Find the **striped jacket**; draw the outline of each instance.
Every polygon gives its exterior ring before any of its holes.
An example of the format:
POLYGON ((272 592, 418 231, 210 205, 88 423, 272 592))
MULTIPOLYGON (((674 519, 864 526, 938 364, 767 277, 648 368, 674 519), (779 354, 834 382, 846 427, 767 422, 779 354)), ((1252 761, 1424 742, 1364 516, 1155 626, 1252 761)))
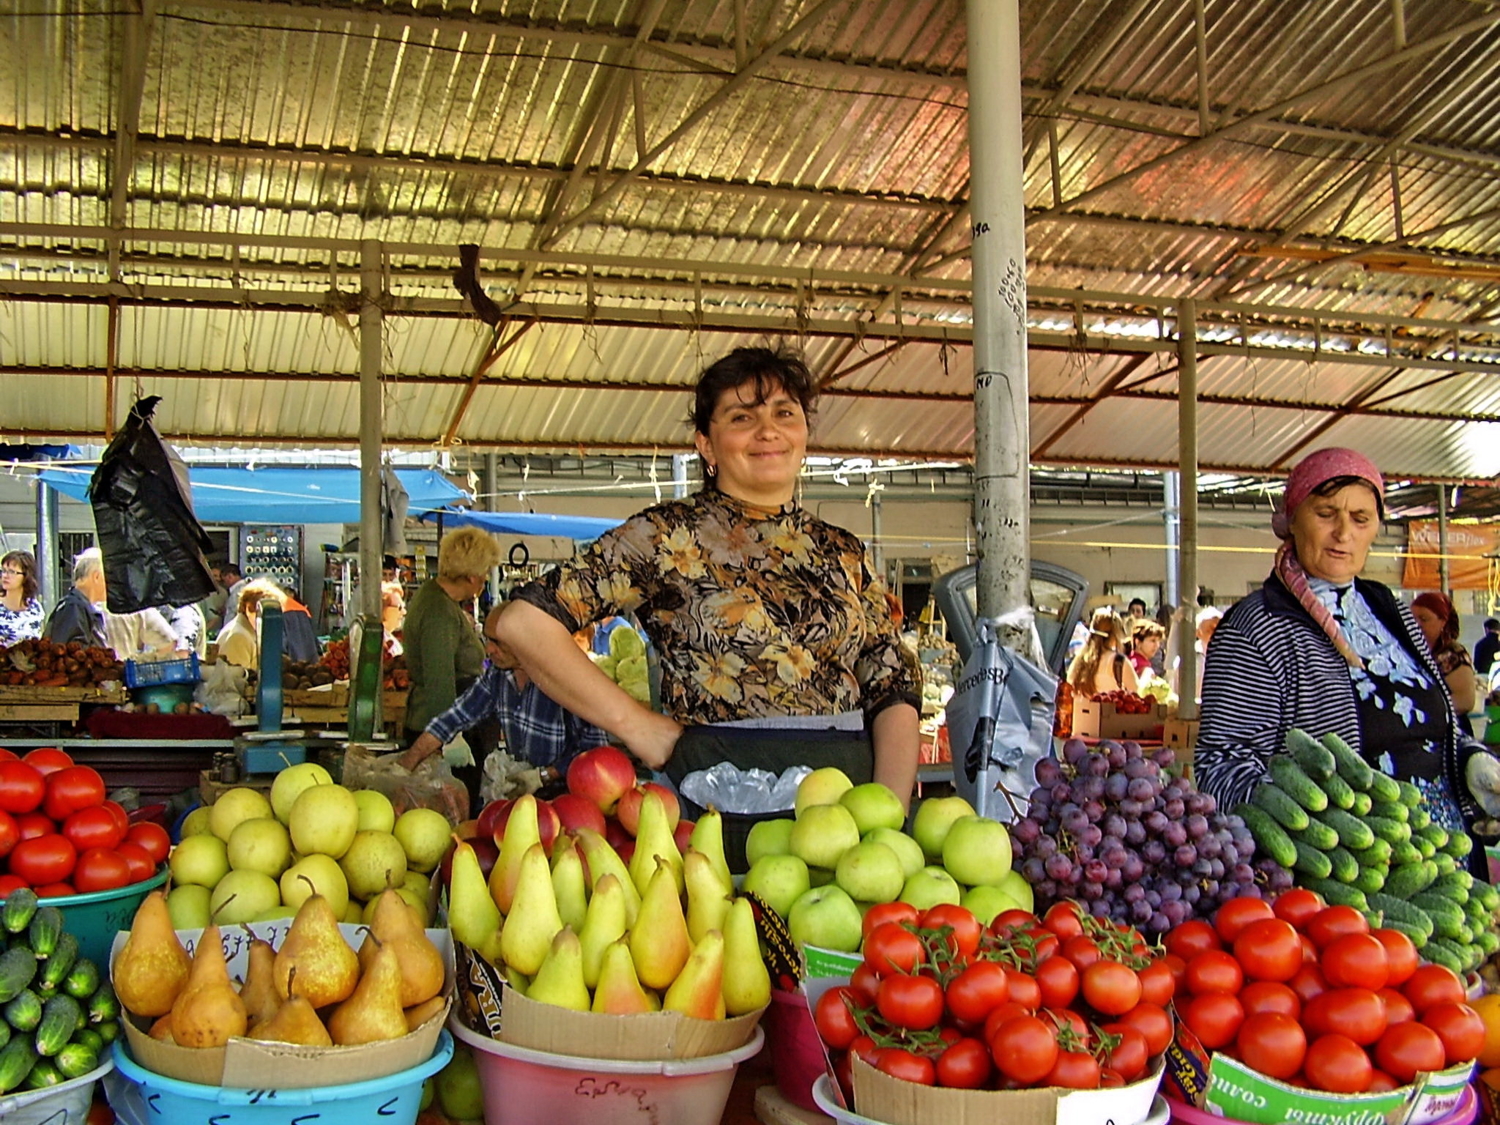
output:
MULTIPOLYGON (((1194 760, 1195 782, 1225 809, 1246 800, 1267 771, 1268 759, 1283 748, 1287 730, 1298 727, 1316 736, 1333 731, 1368 759, 1375 757, 1362 748, 1359 709, 1346 662, 1327 637, 1274 573, 1259 590, 1229 608, 1210 641, 1203 682, 1200 732, 1194 760)), ((1449 712, 1448 737, 1444 750, 1444 775, 1467 824, 1472 824, 1479 811, 1463 777, 1469 756, 1481 747, 1458 730, 1446 684, 1410 611, 1382 584, 1356 579, 1356 589, 1373 612, 1442 688, 1449 712)))

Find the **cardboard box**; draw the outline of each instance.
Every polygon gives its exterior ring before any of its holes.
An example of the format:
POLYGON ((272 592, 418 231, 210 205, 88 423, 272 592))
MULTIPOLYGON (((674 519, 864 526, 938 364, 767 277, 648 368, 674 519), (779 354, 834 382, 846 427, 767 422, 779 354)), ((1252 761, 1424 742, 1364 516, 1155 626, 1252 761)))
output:
MULTIPOLYGON (((133 1059, 148 1070, 186 1082, 237 1089, 283 1090, 325 1087, 381 1078, 416 1066, 432 1056, 451 1004, 454 987, 453 950, 450 931, 430 929, 425 932, 443 954, 445 965, 444 995, 450 1002, 418 1029, 399 1039, 348 1047, 312 1047, 242 1038, 232 1038, 224 1048, 188 1048, 151 1039, 147 1032, 152 1020, 132 1016, 121 1020, 133 1059)), ((231 980, 241 984, 248 964, 249 936, 238 926, 220 931, 231 980)), ((291 918, 274 922, 249 924, 249 930, 278 948, 291 926, 291 918)), ((340 931, 353 948, 363 941, 365 927, 341 923, 340 931)), ((193 953, 202 930, 181 930, 177 937, 193 953)), ((118 933, 109 958, 112 965, 128 935, 118 933)))
POLYGON ((1082 738, 1155 740, 1161 737, 1167 713, 1167 705, 1156 703, 1148 712, 1127 714, 1119 712, 1113 702, 1095 702, 1075 694, 1073 706, 1072 736, 1082 738))
POLYGON ((1173 716, 1167 718, 1163 724, 1162 740, 1164 747, 1174 750, 1176 757, 1174 771, 1191 780, 1194 752, 1198 741, 1200 720, 1184 720, 1173 716))
POLYGON ((1453 1113, 1475 1067, 1471 1063, 1428 1074, 1419 1074, 1413 1083, 1390 1092, 1365 1094, 1331 1094, 1294 1087, 1257 1072, 1241 1062, 1218 1054, 1210 1055, 1187 1028, 1179 1022, 1173 1044, 1168 1048, 1165 1087, 1170 1095, 1206 1112, 1253 1125, 1279 1125, 1291 1121, 1318 1122, 1322 1125, 1426 1125, 1453 1113))
POLYGON ((530 1000, 510 987, 496 970, 459 943, 456 953, 460 979, 459 1016, 470 1029, 509 1045, 576 1057, 637 1061, 699 1058, 729 1052, 750 1042, 764 1010, 726 1020, 700 1020, 672 1012, 619 1016, 574 1011, 530 1000))

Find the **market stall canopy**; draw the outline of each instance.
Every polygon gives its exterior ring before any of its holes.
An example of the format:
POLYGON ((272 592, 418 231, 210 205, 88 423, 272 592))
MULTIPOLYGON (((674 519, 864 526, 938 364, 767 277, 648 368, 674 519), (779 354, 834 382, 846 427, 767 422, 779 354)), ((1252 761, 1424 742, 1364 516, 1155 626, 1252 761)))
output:
MULTIPOLYGON (((256 469, 192 466, 190 472, 195 513, 200 522, 263 523, 357 523, 360 517, 360 471, 354 468, 268 468, 256 469)), ((433 469, 397 469, 397 475, 409 496, 409 512, 414 516, 469 499, 469 495, 433 469)), ((93 466, 53 467, 40 472, 37 478, 76 500, 85 500, 93 466)))
POLYGON ((584 541, 592 540, 622 523, 620 519, 539 513, 440 510, 426 513, 420 518, 429 522, 440 520, 444 527, 474 526, 495 533, 561 537, 584 541))

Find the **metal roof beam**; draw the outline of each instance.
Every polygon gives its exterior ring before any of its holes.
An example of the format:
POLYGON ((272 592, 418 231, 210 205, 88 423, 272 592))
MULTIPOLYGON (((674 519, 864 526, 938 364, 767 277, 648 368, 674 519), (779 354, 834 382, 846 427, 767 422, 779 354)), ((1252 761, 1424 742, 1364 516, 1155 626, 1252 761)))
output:
MULTIPOLYGON (((110 174, 109 226, 114 230, 124 230, 127 220, 127 208, 136 157, 136 146, 154 15, 155 0, 139 0, 139 10, 126 15, 120 62, 117 117, 110 174)), ((118 264, 119 243, 113 240, 110 244, 110 273, 112 280, 120 280, 118 264)))

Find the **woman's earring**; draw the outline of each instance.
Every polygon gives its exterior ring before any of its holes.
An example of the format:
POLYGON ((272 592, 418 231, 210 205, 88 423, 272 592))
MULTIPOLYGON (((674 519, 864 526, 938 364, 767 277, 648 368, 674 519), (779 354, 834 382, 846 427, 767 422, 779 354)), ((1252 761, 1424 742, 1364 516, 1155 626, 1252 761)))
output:
POLYGON ((716 476, 717 468, 715 464, 709 463, 705 467, 705 471, 710 478, 716 476))

